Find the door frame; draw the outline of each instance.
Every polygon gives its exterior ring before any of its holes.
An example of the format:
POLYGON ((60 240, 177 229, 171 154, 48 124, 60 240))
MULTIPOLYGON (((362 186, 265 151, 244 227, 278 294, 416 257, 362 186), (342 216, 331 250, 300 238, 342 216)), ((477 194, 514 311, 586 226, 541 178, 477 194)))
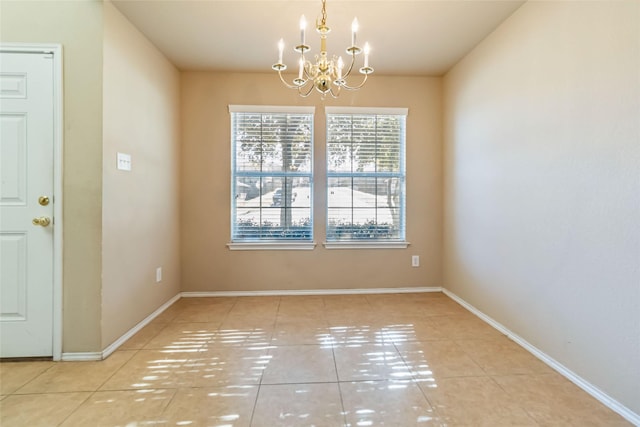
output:
POLYGON ((54 100, 53 111, 54 116, 53 155, 53 169, 54 173, 53 180, 54 213, 53 218, 54 223, 53 236, 53 291, 52 350, 53 360, 57 361, 61 360, 62 354, 63 320, 62 316, 63 292, 63 159, 64 123, 63 115, 64 111, 63 105, 63 49, 61 44, 23 43, 4 43, 0 44, 0 52, 23 53, 36 53, 51 54, 53 62, 53 96, 54 100))

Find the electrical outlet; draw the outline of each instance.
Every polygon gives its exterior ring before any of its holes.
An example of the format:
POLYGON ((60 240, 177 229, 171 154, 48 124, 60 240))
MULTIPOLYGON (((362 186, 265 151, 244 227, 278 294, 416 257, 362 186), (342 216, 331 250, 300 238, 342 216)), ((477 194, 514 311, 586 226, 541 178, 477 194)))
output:
POLYGON ((420 262, 419 257, 418 255, 413 255, 411 261, 412 268, 413 267, 418 267, 420 266, 420 262))
POLYGON ((162 281, 162 268, 160 267, 159 266, 156 270, 156 283, 158 283, 162 281))

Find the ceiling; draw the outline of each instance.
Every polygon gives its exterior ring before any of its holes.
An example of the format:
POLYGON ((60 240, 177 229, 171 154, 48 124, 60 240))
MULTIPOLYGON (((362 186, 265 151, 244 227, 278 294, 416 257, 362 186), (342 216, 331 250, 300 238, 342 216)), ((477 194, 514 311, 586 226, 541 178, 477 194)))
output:
MULTIPOLYGON (((321 11, 321 0, 112 0, 113 4, 161 51, 181 70, 203 70, 249 72, 269 72, 278 55, 277 41, 284 37, 285 47, 284 61, 293 70, 298 62, 292 47, 300 43, 299 19, 303 13, 308 20, 307 40, 312 54, 317 52, 320 38, 311 27, 321 11)), ((367 40, 371 47, 370 64, 380 75, 441 75, 445 73, 525 2, 518 0, 485 1, 481 0, 327 0, 327 24, 332 30, 327 39, 327 49, 330 54, 346 57, 345 50, 350 41, 351 22, 355 16, 359 22, 358 43, 361 47, 367 40)))

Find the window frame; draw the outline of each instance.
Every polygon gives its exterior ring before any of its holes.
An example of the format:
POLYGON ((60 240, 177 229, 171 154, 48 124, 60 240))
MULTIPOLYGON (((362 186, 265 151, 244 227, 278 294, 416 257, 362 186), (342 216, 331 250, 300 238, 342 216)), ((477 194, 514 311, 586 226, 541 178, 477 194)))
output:
POLYGON ((407 144, 406 139, 406 121, 409 112, 408 108, 354 107, 326 106, 325 111, 325 130, 326 134, 325 157, 325 167, 326 171, 325 190, 326 201, 325 212, 325 240, 322 245, 327 249, 406 249, 410 244, 406 239, 406 154, 407 144), (355 174, 351 172, 329 172, 329 143, 329 115, 367 115, 371 116, 384 115, 393 115, 404 116, 403 140, 400 155, 401 169, 399 173, 402 177, 403 189, 401 208, 402 227, 403 237, 396 239, 381 239, 377 238, 358 240, 331 240, 328 235, 329 229, 329 178, 347 177, 356 178, 375 178, 387 176, 388 173, 371 172, 355 174))
MULTIPOLYGON (((314 241, 314 208, 313 204, 314 154, 314 145, 315 131, 314 127, 315 113, 315 107, 299 106, 238 105, 229 105, 230 122, 231 164, 231 178, 230 241, 227 245, 230 250, 313 250, 316 245, 314 241), (281 114, 306 114, 311 115, 311 139, 310 143, 311 167, 308 177, 310 182, 309 192, 311 235, 311 239, 268 239, 264 238, 248 239, 234 239, 234 232, 236 224, 236 211, 235 188, 238 175, 236 168, 237 154, 233 123, 233 113, 281 114)), ((301 176, 297 174, 289 175, 284 172, 275 172, 269 175, 279 175, 284 178, 301 176)))

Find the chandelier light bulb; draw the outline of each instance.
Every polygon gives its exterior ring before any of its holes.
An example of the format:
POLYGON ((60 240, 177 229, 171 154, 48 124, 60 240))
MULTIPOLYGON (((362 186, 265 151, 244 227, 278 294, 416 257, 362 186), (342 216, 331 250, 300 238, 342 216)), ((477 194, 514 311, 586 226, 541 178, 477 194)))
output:
POLYGON ((281 64, 283 63, 283 58, 284 44, 284 40, 281 38, 279 41, 278 45, 279 53, 279 58, 278 63, 281 64))
POLYGON ((301 41, 301 45, 305 45, 305 32, 307 24, 306 20, 304 15, 302 15, 300 19, 300 23, 301 41))
POLYGON ((353 19, 352 26, 351 25, 352 33, 351 46, 356 46, 356 34, 358 30, 359 26, 359 24, 357 18, 357 17, 353 19))

